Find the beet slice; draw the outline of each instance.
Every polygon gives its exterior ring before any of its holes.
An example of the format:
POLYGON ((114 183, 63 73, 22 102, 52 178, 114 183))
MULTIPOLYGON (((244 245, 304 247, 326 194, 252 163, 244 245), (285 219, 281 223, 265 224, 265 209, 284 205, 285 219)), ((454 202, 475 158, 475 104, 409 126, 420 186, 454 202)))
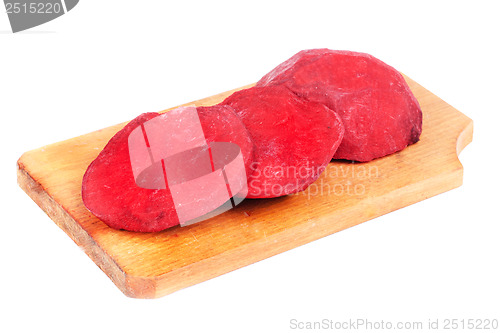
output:
POLYGON ((319 177, 340 144, 344 130, 341 122, 337 114, 322 104, 307 101, 281 86, 272 87, 255 87, 235 92, 220 104, 232 106, 247 128, 255 145, 254 162, 251 168, 255 171, 250 175, 248 185, 248 198, 264 198, 277 197, 301 191, 305 189, 319 177))
POLYGON ((270 86, 283 85, 298 95, 312 101, 322 103, 338 113, 345 128, 344 137, 333 158, 344 159, 359 161, 369 161, 398 151, 418 141, 422 130, 422 114, 419 104, 402 76, 397 70, 368 54, 346 51, 335 51, 327 49, 315 49, 301 51, 288 60, 279 65, 260 80, 256 86, 270 86))
MULTIPOLYGON (((124 128, 114 135, 97 157, 89 166, 83 178, 82 185, 82 198, 85 205, 90 211, 110 227, 132 231, 150 232, 159 231, 179 224, 179 219, 169 187, 153 189, 144 188, 137 185, 132 168, 129 147, 129 136, 136 128, 160 115, 156 113, 146 113, 139 116, 127 124, 124 128)), ((253 159, 253 143, 245 127, 234 111, 228 106, 197 107, 199 118, 207 143, 218 142, 229 142, 238 145, 241 150, 246 170, 250 171, 250 166, 253 159)))

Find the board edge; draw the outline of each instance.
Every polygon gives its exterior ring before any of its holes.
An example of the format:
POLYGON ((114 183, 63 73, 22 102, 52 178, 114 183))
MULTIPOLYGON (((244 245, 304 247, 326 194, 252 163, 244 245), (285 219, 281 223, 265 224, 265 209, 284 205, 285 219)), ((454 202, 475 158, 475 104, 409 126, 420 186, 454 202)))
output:
POLYGON ((48 194, 41 184, 34 179, 26 169, 23 162, 24 153, 18 160, 16 164, 17 182, 20 188, 47 214, 49 218, 75 242, 86 254, 112 281, 126 296, 134 298, 153 298, 156 292, 154 286, 154 282, 147 278, 131 276, 127 275, 120 267, 93 239, 84 229, 80 224, 76 222, 69 212, 48 194))

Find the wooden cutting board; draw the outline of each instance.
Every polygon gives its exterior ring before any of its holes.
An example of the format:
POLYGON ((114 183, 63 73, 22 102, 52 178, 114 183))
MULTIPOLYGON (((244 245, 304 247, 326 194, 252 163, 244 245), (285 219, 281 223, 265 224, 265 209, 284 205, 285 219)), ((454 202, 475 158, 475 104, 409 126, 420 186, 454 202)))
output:
MULTIPOLYGON (((398 153, 366 163, 332 162, 318 180, 307 190, 295 195, 273 199, 246 200, 234 209, 211 219, 186 227, 176 227, 157 233, 138 233, 114 230, 108 227, 85 208, 81 198, 81 180, 87 167, 114 134, 126 124, 121 124, 24 153, 18 161, 18 184, 49 216, 62 229, 69 235, 127 296, 141 298, 157 298, 280 253, 462 185, 463 169, 457 155, 472 139, 473 121, 410 79, 405 77, 423 109, 423 132, 420 141, 398 153)), ((217 103, 238 89, 190 103, 185 105, 211 105, 217 103)))

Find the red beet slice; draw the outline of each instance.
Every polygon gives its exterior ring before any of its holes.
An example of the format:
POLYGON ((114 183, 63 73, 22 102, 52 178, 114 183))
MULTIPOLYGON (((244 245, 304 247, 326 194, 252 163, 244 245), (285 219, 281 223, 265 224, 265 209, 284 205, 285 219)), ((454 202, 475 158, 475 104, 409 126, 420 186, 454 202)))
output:
POLYGON ((422 128, 422 112, 416 99, 401 74, 390 66, 368 54, 346 51, 334 51, 326 49, 303 50, 278 66, 260 80, 256 86, 266 86, 283 85, 298 95, 312 101, 322 103, 338 113, 342 120, 345 130, 344 137, 333 158, 360 161, 367 161, 396 152, 418 141, 422 128))
POLYGON ((264 198, 277 197, 301 191, 305 189, 317 179, 328 163, 335 152, 342 138, 344 130, 340 120, 337 114, 322 104, 307 101, 281 86, 273 87, 254 87, 236 92, 221 103, 232 107, 240 117, 247 128, 255 145, 254 160, 252 167, 254 171, 249 177, 247 198, 264 198))
MULTIPOLYGON (((179 224, 179 219, 169 187, 153 189, 144 188, 137 185, 132 169, 128 138, 135 128, 160 115, 156 113, 147 113, 141 115, 130 122, 112 138, 94 161, 89 166, 83 178, 82 185, 82 198, 85 205, 90 211, 110 227, 132 231, 150 232, 159 231, 179 224)), ((207 143, 218 142, 230 142, 238 145, 241 150, 246 169, 250 171, 250 165, 253 159, 253 144, 247 131, 239 118, 229 106, 197 107, 199 118, 207 143)))

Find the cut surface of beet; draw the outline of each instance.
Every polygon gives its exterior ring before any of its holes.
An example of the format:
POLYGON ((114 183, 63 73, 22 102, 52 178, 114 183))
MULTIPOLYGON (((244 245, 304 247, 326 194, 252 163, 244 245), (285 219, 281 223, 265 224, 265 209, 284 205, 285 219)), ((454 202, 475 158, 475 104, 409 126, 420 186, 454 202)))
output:
POLYGON ((235 92, 220 104, 232 106, 248 130, 255 145, 254 161, 248 183, 248 198, 264 198, 277 197, 302 191, 317 179, 328 163, 335 152, 342 138, 344 130, 341 122, 337 114, 324 105, 306 100, 298 96, 282 86, 272 87, 255 87, 235 92))
POLYGON ((345 129, 344 137, 334 156, 337 159, 346 159, 364 162, 396 152, 418 141, 422 130, 422 114, 419 104, 401 74, 389 65, 368 54, 348 51, 335 51, 327 49, 315 49, 301 51, 269 72, 258 82, 256 86, 284 86, 307 100, 322 103, 339 114, 345 129))
MULTIPOLYGON (((115 134, 93 162, 89 166, 82 180, 82 198, 85 205, 90 211, 110 227, 132 231, 150 232, 159 231, 183 223, 177 200, 179 196, 168 187, 181 183, 183 179, 188 183, 193 184, 193 179, 208 172, 221 169, 216 160, 205 159, 209 169, 204 171, 199 164, 201 154, 206 154, 209 147, 222 158, 221 149, 232 143, 241 151, 242 163, 241 171, 248 170, 253 159, 253 143, 244 125, 231 107, 227 106, 213 106, 196 108, 203 133, 193 134, 191 140, 199 140, 203 135, 207 146, 189 147, 189 130, 182 131, 182 116, 178 127, 173 134, 183 134, 182 140, 186 140, 186 151, 181 151, 169 160, 173 163, 181 161, 177 170, 189 167, 190 159, 194 161, 192 166, 198 170, 199 175, 191 173, 176 173, 174 181, 165 174, 169 186, 166 186, 161 167, 168 171, 168 159, 155 161, 154 140, 160 140, 152 135, 144 141, 144 147, 151 148, 151 169, 139 168, 142 173, 134 174, 134 163, 141 154, 148 158, 146 150, 134 155, 129 146, 131 134, 142 134, 141 130, 150 133, 161 133, 161 121, 159 129, 155 132, 147 128, 155 125, 155 120, 161 117, 158 113, 144 113, 130 122, 121 130, 115 134), (157 180, 159 173, 162 177, 157 180)), ((204 191, 213 197, 197 197, 211 204, 223 194, 228 195, 228 186, 223 182, 224 187, 219 191, 213 186, 221 183, 213 176, 198 188, 190 186, 199 192, 194 194, 199 196, 204 191)), ((237 177, 243 177, 246 185, 247 172, 237 173, 233 163, 227 173, 229 179, 224 180, 233 186, 238 181, 237 177)), ((183 212, 191 213, 190 218, 200 217, 202 210, 193 213, 192 209, 199 209, 202 202, 187 202, 186 195, 180 198, 192 206, 183 212)), ((183 113, 178 109, 169 112, 183 113)), ((182 143, 176 147, 183 149, 182 143)))

